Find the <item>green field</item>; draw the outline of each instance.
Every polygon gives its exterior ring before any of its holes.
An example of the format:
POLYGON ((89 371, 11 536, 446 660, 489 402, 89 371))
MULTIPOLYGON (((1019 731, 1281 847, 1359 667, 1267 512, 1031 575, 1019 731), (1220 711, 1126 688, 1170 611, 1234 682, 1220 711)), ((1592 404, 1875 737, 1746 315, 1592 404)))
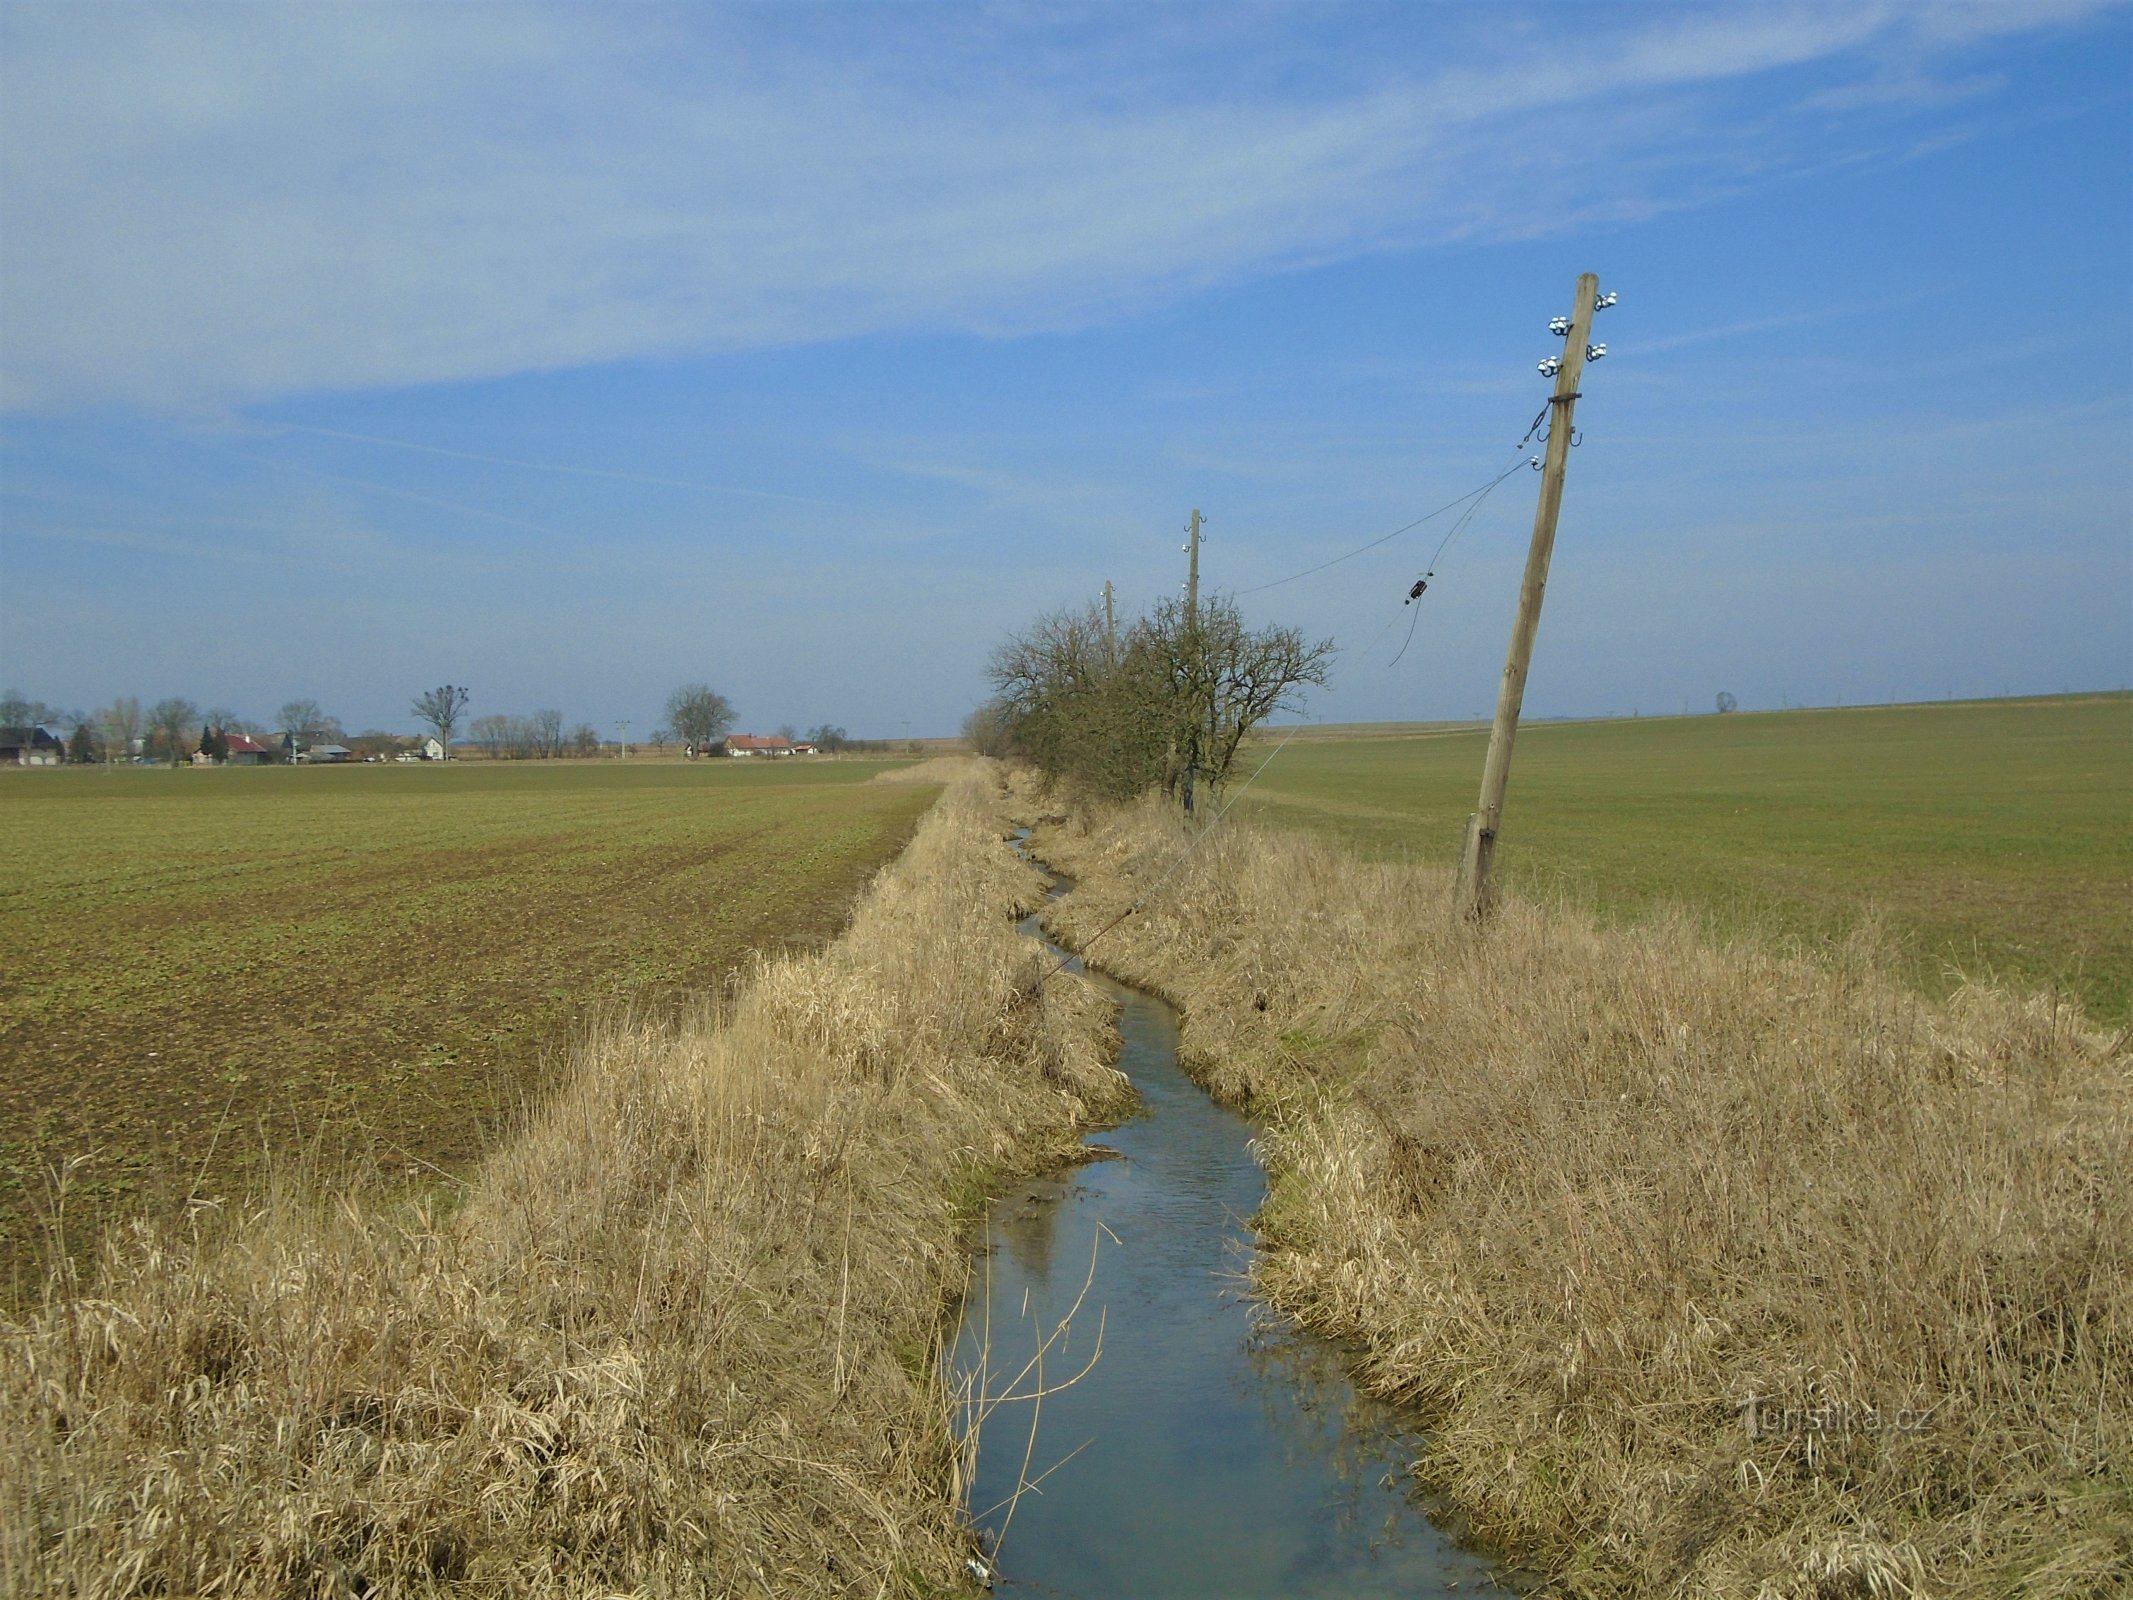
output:
MULTIPOLYGON (((1666 901, 1694 907, 1722 934, 1749 931, 1810 944, 1843 934, 1876 911, 1911 979, 1930 992, 1945 992, 1963 975, 2076 995, 2095 1019, 2115 1026, 2133 1020, 2133 697, 2122 695, 1524 726, 1518 735, 1497 865, 1508 887, 1629 916, 1666 901)), ((1237 815, 1330 833, 1367 855, 1454 865, 1479 785, 1486 728, 1347 730, 1297 737, 1240 799, 1237 815)))
POLYGON ((563 762, 326 768, 23 771, 0 776, 0 1278, 32 1257, 56 1164, 77 1154, 68 1233, 78 1241, 117 1203, 163 1203, 207 1161, 206 1192, 240 1190, 260 1150, 359 1149, 410 1169, 465 1170, 498 1120, 541 1086, 575 1033, 600 1011, 715 991, 752 950, 834 933, 855 888, 906 840, 936 787, 867 782, 886 762, 563 762))

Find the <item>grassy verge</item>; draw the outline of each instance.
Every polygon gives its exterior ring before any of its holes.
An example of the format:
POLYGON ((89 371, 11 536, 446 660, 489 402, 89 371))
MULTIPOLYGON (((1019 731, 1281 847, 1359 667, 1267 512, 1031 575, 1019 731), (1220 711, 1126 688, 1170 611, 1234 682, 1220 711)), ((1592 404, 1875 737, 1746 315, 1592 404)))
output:
POLYGON ((0 1277, 28 1272, 41 1253, 50 1171, 68 1162, 75 1238, 92 1241, 107 1215, 181 1198, 204 1178, 208 1193, 241 1193, 262 1149, 351 1148, 408 1170, 464 1173, 520 1102, 553 1086, 546 1074, 597 1016, 715 989, 756 950, 833 936, 865 878, 905 843, 934 790, 867 783, 884 764, 555 762, 384 767, 26 772, 0 777, 0 1043, 0 1277))
POLYGON ((956 1501, 956 1448, 936 1361, 945 1312, 965 1285, 967 1214, 988 1177, 1059 1152, 1083 1121, 1124 1093, 1105 1061, 1108 1010, 1080 984, 1038 983, 1043 958, 1009 923, 1039 886, 1001 841, 984 784, 966 773, 864 896, 844 937, 815 953, 766 956, 724 1013, 608 1025, 579 1050, 571 1079, 453 1200, 390 1197, 353 1176, 288 1174, 259 1206, 201 1211, 185 1229, 138 1227, 111 1239, 93 1272, 53 1284, 33 1314, 0 1328, 0 1431, 10 1443, 0 1490, 0 1590, 10 1594, 909 1595, 957 1591, 967 1546, 956 1501))
MULTIPOLYGON (((1871 914, 1886 935, 1897 970, 1928 994, 1948 995, 1966 978, 2061 990, 2108 1024, 2133 1023, 2133 696, 2120 695, 1527 726, 1520 731, 1499 869, 1528 898, 1584 907, 1612 920, 1633 920, 1663 906, 1686 906, 1719 938, 1748 931, 1814 945, 1844 940, 1871 914)), ((1367 858, 1454 866, 1481 772, 1487 729, 1467 727, 1299 736, 1242 799, 1238 816, 1333 837, 1367 858)))
POLYGON ((1079 880, 1053 921, 1068 942, 1087 941, 1137 899, 1146 904, 1100 940, 1091 959, 1180 1003, 1187 1065, 1271 1120, 1263 1292, 1306 1322, 1363 1344, 1365 1381, 1420 1408, 1431 1429, 1419 1471, 1489 1537, 1577 1596, 2051 1597, 2126 1592, 2133 1576, 2133 1052, 2064 1003, 1972 987, 1930 1000, 1863 936, 1810 962, 1747 941, 1725 946, 1680 914, 1620 927, 1514 895, 1484 938, 1452 928, 1442 869, 1364 861, 1311 837, 1222 830, 1179 865, 1186 839, 1167 815, 1146 810, 1039 832, 1038 853, 1079 880))

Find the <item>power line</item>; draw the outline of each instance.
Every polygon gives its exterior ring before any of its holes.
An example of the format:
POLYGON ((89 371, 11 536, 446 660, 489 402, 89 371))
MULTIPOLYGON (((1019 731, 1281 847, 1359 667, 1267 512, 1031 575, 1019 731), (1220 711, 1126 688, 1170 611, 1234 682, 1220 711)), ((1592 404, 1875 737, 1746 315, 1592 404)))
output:
MULTIPOLYGON (((1430 578, 1434 577, 1436 566, 1451 542, 1469 525, 1495 486, 1509 476, 1507 472, 1482 491, 1455 522, 1439 545, 1422 577, 1415 583, 1406 603, 1412 605, 1421 599, 1430 578)), ((1421 613, 1418 605, 1412 614, 1406 640, 1387 668, 1397 666, 1413 641, 1421 613)))
POLYGON ((1235 591, 1239 597, 1286 584, 1321 572, 1381 546, 1419 526, 1486 494, 1526 463, 1522 458, 1483 485, 1394 530, 1355 549, 1310 568, 1270 582, 1235 591))

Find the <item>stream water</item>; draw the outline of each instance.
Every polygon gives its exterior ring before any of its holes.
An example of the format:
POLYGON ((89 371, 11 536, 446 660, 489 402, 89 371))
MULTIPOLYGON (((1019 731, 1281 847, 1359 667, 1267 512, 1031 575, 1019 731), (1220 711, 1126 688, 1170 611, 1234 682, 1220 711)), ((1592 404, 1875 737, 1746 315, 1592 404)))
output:
POLYGON ((1392 1409, 1354 1390, 1337 1347, 1286 1325, 1245 1296, 1254 1214, 1266 1195, 1265 1175, 1248 1148, 1254 1125, 1214 1102, 1177 1065, 1177 1015, 1164 1002, 1096 976, 1119 1002, 1123 1069, 1143 1099, 1134 1119, 1089 1141, 1100 1157, 1062 1175, 1017 1184, 993 1206, 954 1360, 956 1375, 992 1395, 1048 1390, 1040 1402, 1006 1399, 983 1415, 971 1511, 989 1541, 1000 1593, 1052 1597, 1427 1597, 1487 1591, 1505 1581, 1496 1563, 1461 1548, 1418 1507, 1403 1469, 1415 1452, 1392 1409))

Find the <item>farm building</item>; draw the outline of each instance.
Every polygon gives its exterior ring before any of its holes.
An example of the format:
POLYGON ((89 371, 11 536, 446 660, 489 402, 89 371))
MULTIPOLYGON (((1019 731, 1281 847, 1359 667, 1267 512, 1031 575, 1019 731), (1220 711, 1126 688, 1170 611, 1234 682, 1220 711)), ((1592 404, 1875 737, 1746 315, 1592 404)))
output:
POLYGON ((224 734, 227 744, 227 765, 254 766, 267 764, 270 756, 268 747, 239 732, 231 731, 224 734))
POLYGON ((0 765, 37 766, 54 766, 62 764, 64 759, 64 741, 41 726, 0 728, 0 765))
POLYGON ((353 751, 338 743, 313 746, 299 758, 314 764, 340 764, 353 760, 353 751))
POLYGON ((790 741, 780 736, 760 736, 749 734, 732 734, 723 741, 725 755, 736 757, 749 756, 783 757, 794 754, 794 747, 790 741))

